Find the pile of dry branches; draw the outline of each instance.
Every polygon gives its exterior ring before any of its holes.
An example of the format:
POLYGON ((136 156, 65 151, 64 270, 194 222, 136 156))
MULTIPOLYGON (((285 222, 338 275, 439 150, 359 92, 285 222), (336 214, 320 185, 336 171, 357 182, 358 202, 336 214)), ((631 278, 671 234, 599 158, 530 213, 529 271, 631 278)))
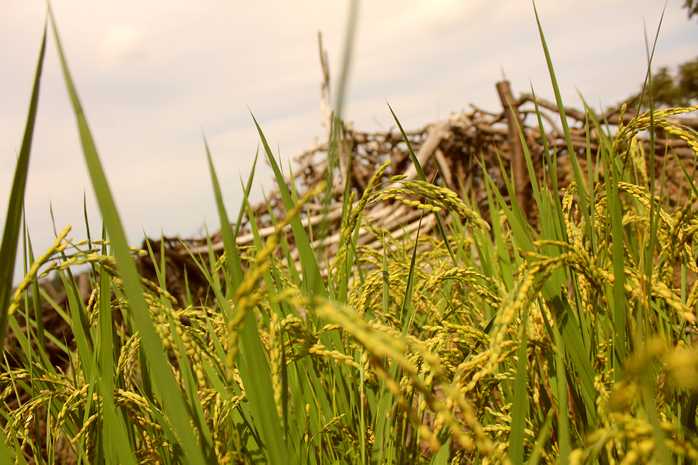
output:
MULTIPOLYGON (((454 114, 447 119, 405 133, 428 179, 457 193, 471 204, 480 208, 486 219, 487 197, 484 183, 486 171, 504 197, 508 196, 504 180, 513 177, 517 192, 517 200, 535 223, 536 212, 530 198, 530 182, 521 138, 530 152, 534 172, 539 179, 543 178, 546 153, 556 155, 560 188, 572 181, 569 150, 574 150, 581 166, 585 168, 588 155, 595 156, 598 143, 597 133, 585 130, 586 112, 566 107, 562 116, 556 104, 529 94, 513 95, 507 80, 496 84, 502 106, 500 111, 487 111, 472 105, 470 111, 454 114), (571 132, 571 146, 567 144, 562 127, 563 120, 571 132)), ((288 180, 300 195, 327 178, 334 180, 329 190, 329 208, 326 197, 307 204, 301 222, 309 229, 322 226, 326 230, 312 244, 321 263, 327 263, 338 248, 344 189, 346 178, 358 199, 378 166, 390 160, 382 182, 395 175, 404 175, 407 179, 416 178, 417 172, 409 157, 406 140, 397 128, 386 132, 365 132, 344 124, 336 167, 330 168, 327 143, 319 144, 297 156, 293 178, 288 180)), ((190 254, 208 254, 207 240, 203 239, 165 238, 151 243, 156 260, 160 261, 160 249, 167 255, 167 290, 183 302, 185 277, 196 298, 205 299, 208 291, 206 280, 200 274, 190 254)), ((677 199, 688 195, 689 186, 678 162, 691 169, 695 166, 691 151, 684 141, 659 131, 654 145, 657 165, 667 176, 661 187, 667 197, 677 199), (666 153, 670 146, 672 155, 666 153)), ((367 209, 367 222, 396 236, 415 235, 421 213, 398 203, 379 202, 367 209)), ((274 231, 275 221, 286 214, 279 192, 272 192, 265 200, 253 207, 261 236, 266 237, 274 231)), ((613 109, 598 117, 605 130, 611 133, 634 116, 636 112, 613 109)), ((253 234, 245 219, 237 239, 238 245, 243 249, 253 244, 253 234)), ((57 304, 62 305, 67 297, 61 286, 46 283, 45 288, 57 304)), ((359 244, 379 246, 380 242, 370 228, 361 228, 359 244)), ((48 328, 64 328, 64 323, 56 313, 47 308, 44 325, 48 328)), ((90 289, 88 275, 77 276, 79 294, 85 300, 89 299, 90 289)), ((142 274, 155 280, 154 267, 149 257, 141 257, 139 263, 142 274)), ((425 234, 435 227, 435 217, 431 215, 422 220, 420 231, 425 234)), ((220 252, 223 248, 221 235, 213 234, 213 250, 220 252)), ((682 118, 681 123, 688 128, 698 129, 698 119, 682 118)), ((649 154, 650 142, 646 136, 642 141, 649 154)), ((288 241, 293 249, 293 239, 289 232, 288 241)))
MULTIPOLYGON (((527 93, 514 97, 508 80, 496 84, 502 107, 500 111, 490 112, 472 105, 470 111, 454 114, 445 120, 429 124, 419 129, 405 132, 429 180, 454 191, 464 199, 486 212, 485 170, 506 198, 505 178, 512 175, 517 192, 517 200, 534 222, 536 213, 530 197, 530 183, 521 134, 530 153, 534 173, 542 181, 546 156, 556 156, 560 188, 567 186, 572 179, 569 151, 574 150, 583 170, 589 155, 597 156, 598 136, 594 130, 586 131, 586 112, 566 107, 562 116, 556 104, 527 93), (571 133, 571 145, 567 144, 562 127, 563 120, 571 133)), ((301 220, 307 228, 326 227, 322 237, 313 242, 313 250, 322 252, 321 262, 325 263, 337 251, 346 178, 358 199, 377 168, 388 159, 391 163, 384 175, 383 181, 394 175, 403 175, 408 179, 414 179, 418 172, 409 159, 407 143, 398 128, 385 132, 365 132, 346 124, 342 129, 337 166, 331 167, 328 142, 318 144, 298 156, 292 179, 287 179, 300 195, 324 180, 333 179, 328 207, 326 198, 307 205, 301 220)), ((689 188, 677 160, 686 167, 694 167, 692 152, 684 141, 659 131, 655 140, 656 166, 666 174, 666 182, 660 187, 669 198, 684 198, 689 188), (672 156, 666 153, 670 146, 672 156)), ((415 233, 421 213, 402 205, 382 202, 374 205, 367 212, 368 222, 397 236, 415 233)), ((189 253, 202 254, 208 251, 206 241, 198 239, 186 240, 164 238, 168 259, 175 265, 169 274, 173 287, 182 282, 182 266, 188 262, 189 253)), ((273 232, 275 220, 284 216, 285 211, 279 192, 272 192, 265 200, 253 207, 261 236, 265 237, 273 232)), ((606 132, 614 133, 620 125, 629 121, 637 114, 630 110, 612 109, 597 117, 606 132)), ((243 248, 252 244, 254 239, 248 224, 243 222, 236 242, 243 248)), ((378 238, 367 228, 361 230, 359 240, 362 245, 379 244, 378 238)), ((429 232, 435 225, 434 217, 422 220, 421 233, 429 232)), ((683 125, 694 129, 698 128, 698 119, 682 118, 683 125)), ((213 250, 222 251, 222 238, 217 234, 213 236, 213 250)), ((647 154, 650 150, 649 135, 641 139, 647 154)), ((154 276, 145 260, 142 267, 145 274, 154 276)), ((190 273, 196 268, 192 265, 187 268, 190 273)), ((292 246, 292 237, 289 233, 288 241, 292 246)))

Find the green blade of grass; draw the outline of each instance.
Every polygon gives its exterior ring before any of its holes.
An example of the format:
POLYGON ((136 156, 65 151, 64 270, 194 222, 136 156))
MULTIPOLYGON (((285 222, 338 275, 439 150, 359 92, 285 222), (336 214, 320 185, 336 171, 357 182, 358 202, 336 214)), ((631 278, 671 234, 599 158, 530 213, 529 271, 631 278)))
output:
MULTIPOLYGON (((70 320, 71 330, 75 338, 77 352, 82 360, 86 361, 91 359, 93 350, 91 338, 86 328, 86 322, 87 318, 82 300, 74 278, 70 275, 66 273, 60 273, 59 276, 66 292, 67 300, 70 313, 70 320)), ((86 362, 83 367, 87 377, 91 376, 89 366, 86 362)))
POLYGON ((553 415, 553 409, 550 409, 546 415, 545 421, 539 431, 539 433, 530 456, 527 462, 527 465, 538 465, 545 448, 546 443, 549 438, 551 431, 553 415))
MULTIPOLYGON (((293 234, 299 253, 304 279, 304 286, 310 293, 324 295, 326 292, 316 258, 311 247, 307 234, 301 222, 300 218, 296 216, 290 222, 293 234)), ((294 203, 289 188, 282 172, 275 158, 261 127, 254 116, 252 115, 253 121, 260 137, 269 163, 274 173, 275 178, 284 206, 288 210, 292 210, 294 203)))
POLYGON ((614 332, 613 337, 614 355, 614 373, 617 381, 622 377, 622 366, 627 354, 626 346, 627 342, 626 317, 625 274, 624 264, 625 260, 625 255, 622 206, 619 198, 617 173, 608 153, 607 158, 607 168, 609 179, 606 184, 607 192, 609 222, 611 226, 612 252, 612 259, 614 279, 612 297, 612 309, 614 332))
POLYGON ((347 17, 347 24, 345 33, 344 48, 342 56, 342 61, 340 70, 334 111, 337 119, 341 121, 343 112, 347 86, 351 67, 351 63, 353 54, 354 42, 358 20, 359 6, 359 0, 351 0, 349 4, 349 13, 347 17))
POLYGON ((8 322, 6 313, 10 300, 19 236, 30 157, 39 99, 40 86, 44 60, 46 43, 46 24, 45 24, 36 68, 27 118, 22 142, 15 170, 8 206, 0 251, 0 348, 4 346, 4 338, 8 322))
POLYGON ((228 283, 226 294, 230 299, 239 285, 242 281, 242 268, 239 254, 233 233, 223 201, 220 185, 215 171, 208 143, 204 137, 204 143, 211 179, 213 185, 214 193, 217 209, 221 224, 221 233, 223 238, 227 269, 228 283))
POLYGON ((414 307, 412 304, 412 300, 414 292, 415 273, 417 260, 417 251, 419 244, 419 238, 421 230, 421 226, 424 215, 423 213, 420 217, 417 229, 415 241, 411 256, 409 269, 403 301, 400 313, 400 317, 402 320, 402 330, 403 334, 407 334, 414 317, 414 307))
POLYGON ((650 122, 648 130, 650 142, 649 147, 649 184, 648 188, 650 195, 649 224, 650 224, 649 239, 646 245, 643 256, 646 292, 648 299, 647 306, 651 307, 651 292, 653 277, 653 273, 655 264, 653 259, 655 246, 657 241, 657 232, 659 216, 656 210, 656 205, 654 201, 656 174, 656 136, 654 87, 652 83, 652 64, 654 51, 656 46, 663 21, 666 8, 666 3, 665 3, 657 28, 651 50, 650 49, 646 29, 644 34, 647 59, 647 71, 649 90, 649 110, 650 122))
MULTIPOLYGON (((424 171, 413 149, 404 129, 396 115, 392 107, 388 104, 389 109, 393 118, 396 123, 407 146, 409 158, 414 165, 419 179, 423 181, 428 182, 424 171)), ((458 264, 449 241, 444 227, 440 217, 436 214, 437 228, 443 240, 449 254, 453 262, 454 266, 458 266, 458 264)))
POLYGON ((583 214, 588 222, 588 201, 586 189, 581 170, 572 142, 570 129, 556 76, 553 65, 551 56, 544 34, 535 1, 533 0, 533 6, 538 30, 545 57, 550 79, 559 113, 567 149, 568 154, 572 166, 579 199, 580 206, 583 214))
MULTIPOLYGON (((0 251, 0 351, 4 352, 4 338, 8 323, 7 309, 10 301, 12 290, 13 275, 16 261, 20 229, 24 210, 24 200, 34 131, 39 100, 41 79, 45 54, 47 28, 44 24, 38 60, 34 76, 31 96, 25 128, 11 188, 0 251)), ((0 462, 9 464, 14 457, 18 463, 26 463, 22 455, 13 453, 7 444, 4 432, 0 436, 0 462)), ((36 306, 38 297, 35 279, 32 285, 34 306, 36 306)), ((20 341, 25 338, 21 331, 13 330, 20 341)), ((40 328, 40 334, 43 339, 43 328, 40 328)))
POLYGON ((109 235, 116 262, 117 269, 123 281, 124 290, 135 326, 141 336, 142 350, 158 396, 167 420, 163 427, 173 431, 188 463, 195 465, 205 465, 204 450, 191 426, 192 416, 179 388, 170 366, 168 359, 150 315, 138 273, 129 248, 125 233, 90 130, 67 63, 53 12, 49 6, 49 15, 67 91, 75 114, 85 161, 106 229, 109 235))
POLYGON ((233 237, 236 239, 239 233, 244 215, 246 210, 245 206, 249 197, 251 190, 256 171, 256 167, 258 160, 259 153, 259 149, 257 149, 249 175, 248 175, 246 184, 244 186, 243 193, 243 197, 235 225, 235 228, 233 232, 233 237))
MULTIPOLYGON (((40 290, 38 280, 34 279, 32 283, 31 288, 31 299, 33 310, 34 322, 36 326, 36 330, 39 354, 44 361, 44 365, 50 372, 54 367, 48 361, 48 356, 46 352, 46 331, 43 322, 43 307, 40 300, 40 290)), ((25 221, 26 250, 29 265, 33 264, 35 260, 31 238, 25 221)))
MULTIPOLYGON (((265 449, 272 464, 293 463, 296 459, 290 455, 281 428, 281 422, 274 406, 274 398, 270 368, 261 342, 254 311, 249 311, 240 330, 240 352, 238 356, 238 362, 241 378, 245 386, 246 395, 249 400, 251 413, 259 423, 259 427, 265 449)), ((208 145, 205 143, 208 164, 220 221, 228 267, 232 268, 227 278, 231 287, 237 288, 242 279, 242 268, 232 228, 228 220, 219 183, 208 145)), ((232 318, 232 309, 225 308, 228 316, 232 318)), ((223 307, 229 307, 226 300, 222 298, 223 307)))
POLYGON ((450 456, 450 440, 444 443, 439 450, 434 456, 431 461, 431 465, 448 465, 450 456))
POLYGON ((625 286, 625 252, 622 203, 619 197, 618 182, 622 180, 622 173, 615 161, 618 157, 613 148, 612 144, 604 134, 596 117, 584 101, 586 114, 599 135, 600 148, 599 154, 603 162, 603 169, 606 173, 607 179, 604 185, 608 204, 606 221, 610 224, 611 254, 614 281, 608 292, 613 328, 613 358, 614 376, 617 381, 622 378, 623 363, 628 351, 628 341, 625 286))
MULTIPOLYGON (((99 381, 103 404, 103 415, 102 424, 105 449, 105 461, 106 465, 118 464, 131 465, 138 463, 130 443, 123 418, 115 406, 113 393, 114 389, 114 352, 111 307, 111 278, 103 267, 99 272, 100 287, 99 302, 99 329, 100 333, 99 362, 98 368, 100 372, 99 381), (120 447, 115 447, 117 443, 120 447)), ((106 246, 102 245, 102 253, 106 255, 106 246)))
POLYGON ((559 465, 568 465, 571 451, 570 427, 568 405, 568 385, 565 364, 564 350, 562 341, 562 337, 556 327, 553 328, 555 343, 555 366, 557 390, 556 395, 558 403, 558 429, 559 465))
POLYGON ((517 352, 517 359, 516 374, 514 380, 514 393, 511 414, 512 421, 509 442, 509 455, 514 465, 523 465, 524 459, 524 430, 529 408, 529 400, 527 395, 528 379, 528 356, 527 349, 528 345, 527 330, 528 307, 524 307, 522 318, 521 340, 517 352))

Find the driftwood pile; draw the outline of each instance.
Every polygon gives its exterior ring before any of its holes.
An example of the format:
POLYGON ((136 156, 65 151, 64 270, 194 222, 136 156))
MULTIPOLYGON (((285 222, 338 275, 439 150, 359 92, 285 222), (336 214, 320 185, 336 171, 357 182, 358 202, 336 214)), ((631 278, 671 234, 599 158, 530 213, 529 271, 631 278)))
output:
MULTIPOLYGON (((406 133, 428 179, 439 185, 446 186, 486 212, 487 201, 483 175, 485 170, 506 197, 504 177, 512 174, 517 191, 517 201, 535 222, 536 213, 530 200, 530 184, 518 128, 522 129, 526 145, 530 150, 535 174, 542 179, 546 139, 550 150, 557 154, 560 188, 572 180, 568 149, 561 127, 560 113, 555 103, 526 94, 515 97, 507 80, 496 84, 503 108, 492 113, 472 105, 469 111, 453 114, 449 118, 406 133), (537 117, 536 105, 540 111, 542 127, 537 117)), ((385 132, 366 132, 345 125, 331 192, 330 208, 318 201, 307 205, 302 215, 302 222, 309 229, 322 223, 327 229, 320 239, 313 240, 313 249, 325 256, 317 257, 322 264, 336 252, 338 246, 344 183, 348 176, 358 199, 377 167, 388 159, 391 163, 384 177, 401 174, 414 179, 417 173, 410 160, 405 141, 398 128, 385 132)), ((185 276, 195 298, 206 299, 208 288, 190 254, 207 254, 208 247, 205 239, 166 238, 150 242, 158 262, 161 248, 167 254, 167 290, 183 302, 185 298, 185 276)), ((664 191, 670 198, 685 198, 689 188, 673 154, 690 170, 695 165, 692 151, 683 140, 659 133, 655 144, 657 165, 667 173, 664 191), (666 147, 671 147, 672 156, 667 155, 666 147)), ((293 178, 287 181, 301 194, 328 177, 328 144, 321 143, 297 156, 293 178)), ((398 235, 415 234, 421 213, 400 204, 377 203, 367 211, 367 222, 398 235)), ((253 207, 261 236, 273 233, 275 219, 283 217, 285 212, 278 192, 273 192, 262 202, 253 207)), ((564 115, 571 131, 572 147, 584 169, 587 158, 587 138, 584 112, 566 107, 564 115)), ((52 310, 46 309, 44 325, 61 339, 69 333, 63 320, 52 310)), ((622 119, 618 110, 610 110, 599 118, 607 123, 607 129, 613 133, 622 119)), ((253 237, 248 224, 243 223, 236 241, 242 249, 253 244, 253 237)), ((45 283, 44 288, 58 305, 65 305, 65 292, 58 286, 45 283)), ((90 279, 86 273, 77 277, 79 294, 87 301, 90 293, 90 279)), ((141 256, 139 266, 144 276, 155 280, 154 268, 149 258, 141 256)), ((368 228, 361 231, 359 242, 365 245, 380 244, 368 228)), ((422 220, 420 232, 425 233, 434 228, 436 222, 433 215, 422 220)), ((223 250, 222 238, 216 233, 212 238, 214 251, 223 250)), ((698 130, 698 119, 682 118, 681 124, 698 130)), ((599 141, 593 131, 589 136, 593 155, 599 141)), ((635 113, 628 110, 622 120, 626 123, 635 113)), ((643 142, 649 153, 649 140, 644 138, 643 142)), ((291 234, 288 241, 293 246, 291 234)))

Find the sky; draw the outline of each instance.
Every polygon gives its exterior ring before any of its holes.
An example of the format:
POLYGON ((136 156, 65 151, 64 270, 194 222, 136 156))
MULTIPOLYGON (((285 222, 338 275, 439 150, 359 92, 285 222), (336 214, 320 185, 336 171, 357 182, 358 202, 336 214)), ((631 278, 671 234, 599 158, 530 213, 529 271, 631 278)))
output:
MULTIPOLYGON (((201 135, 208 138, 231 217, 241 201, 240 179, 247 176, 258 142, 249 111, 253 111, 273 146, 286 161, 322 137, 317 32, 322 30, 334 78, 339 70, 348 2, 339 0, 201 1, 159 0, 53 0, 53 5, 70 67, 130 241, 137 246, 145 234, 157 237, 161 234, 189 237, 219 229, 201 135)), ((361 6, 345 116, 359 129, 384 130, 393 126, 386 102, 391 104, 405 127, 418 127, 475 105, 499 110, 494 83, 505 73, 516 93, 534 88, 541 97, 552 95, 531 1, 523 0, 363 0, 361 6)), ((537 4, 565 102, 576 105, 580 91, 591 104, 612 105, 640 87, 646 67, 643 27, 653 36, 665 1, 659 0, 538 0, 537 4)), ((27 223, 37 253, 49 247, 53 236, 49 206, 53 208, 58 230, 71 223, 74 238, 85 238, 82 196, 86 197, 91 226, 99 232, 99 215, 86 171, 53 40, 49 39, 25 202, 27 223)), ((19 151, 46 10, 44 0, 3 0, 0 34, 0 222, 4 222, 14 166, 19 151)), ((697 55, 698 21, 687 19, 681 0, 668 0, 654 65, 674 66, 697 55)), ((252 198, 259 199, 272 185, 269 167, 259 166, 252 198)))

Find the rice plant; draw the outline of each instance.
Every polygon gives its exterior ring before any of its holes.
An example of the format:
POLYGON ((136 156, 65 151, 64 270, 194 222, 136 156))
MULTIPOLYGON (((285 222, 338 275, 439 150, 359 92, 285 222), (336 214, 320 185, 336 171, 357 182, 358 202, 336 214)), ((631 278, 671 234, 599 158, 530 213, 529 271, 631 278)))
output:
MULTIPOLYGON (((426 179, 409 146, 419 178, 385 177, 386 163, 377 169, 364 191, 345 196, 339 250, 327 266, 318 260, 301 219, 307 202, 324 195, 323 184, 300 195, 289 187, 256 119, 263 151, 274 172, 286 214, 265 239, 259 234, 246 193, 239 211, 248 218, 255 240, 252 247, 240 248, 226 210, 209 146, 202 144, 220 220, 224 253, 191 254, 210 291, 206 299, 177 300, 167 289, 167 268, 150 245, 144 250, 129 249, 117 209, 52 17, 50 21, 89 174, 105 225, 100 238, 72 239, 69 226, 59 233, 50 249, 35 257, 21 214, 46 41, 42 42, 26 130, 15 175, 0 256, 0 340, 10 341, 0 375, 1 463, 157 464, 471 464, 569 464, 694 463, 698 458, 698 349, 695 345, 698 296, 698 213, 694 207, 698 193, 686 166, 690 197, 670 200, 657 186, 654 160, 637 141, 640 133, 661 130, 684 140, 698 156, 698 136, 672 117, 698 110, 698 106, 651 110, 635 116, 612 135, 589 107, 586 127, 599 141, 583 169, 569 148, 575 182, 558 192, 555 164, 549 164, 542 183, 531 173, 536 222, 519 207, 511 181, 503 192, 487 179, 488 206, 485 213, 455 193, 426 179), (420 228, 399 237, 371 222, 364 209, 379 202, 404 205, 420 213, 422 222, 438 222, 437 234, 420 234, 420 228), (71 341, 61 340, 42 327, 42 304, 49 304, 70 329, 71 341), (67 306, 58 306, 37 282, 50 274, 57 275, 69 296, 67 306), (73 266, 88 265, 92 292, 86 303, 79 299, 73 266), (152 256, 158 278, 154 281, 139 275, 133 259, 136 254, 152 256), (21 236, 27 274, 14 290, 10 281, 21 236), (380 241, 378 249, 356 241, 359 228, 369 228, 380 241), (59 369, 46 349, 51 344, 67 363, 59 369), (298 255, 291 256, 287 230, 298 255)), ((541 38, 568 142, 570 135, 542 27, 541 38)))

